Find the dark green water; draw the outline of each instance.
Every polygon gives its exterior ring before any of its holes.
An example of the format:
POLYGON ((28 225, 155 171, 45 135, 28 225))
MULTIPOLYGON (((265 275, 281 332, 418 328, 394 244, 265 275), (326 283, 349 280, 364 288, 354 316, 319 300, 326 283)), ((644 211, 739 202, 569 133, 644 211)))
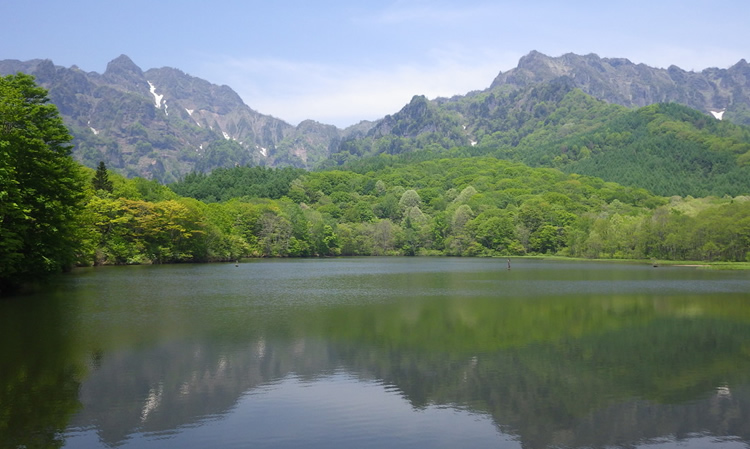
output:
POLYGON ((238 264, 112 267, 81 270, 57 279, 44 293, 0 302, 0 447, 139 448, 269 447, 328 448, 498 447, 503 448, 596 447, 686 448, 750 446, 750 273, 603 263, 555 262, 515 259, 509 272, 505 259, 395 258, 357 258, 314 260, 261 260, 238 264))

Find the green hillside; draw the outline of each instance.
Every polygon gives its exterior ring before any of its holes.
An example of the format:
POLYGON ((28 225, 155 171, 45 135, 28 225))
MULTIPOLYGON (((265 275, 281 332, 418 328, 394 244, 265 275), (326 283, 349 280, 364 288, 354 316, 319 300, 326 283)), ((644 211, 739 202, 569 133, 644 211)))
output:
POLYGON ((690 195, 694 196, 747 194, 750 189, 750 128, 716 120, 699 112, 677 104, 657 104, 631 111, 623 111, 591 130, 564 137, 549 136, 549 132, 542 128, 519 143, 516 155, 525 162, 537 166, 555 166, 567 172, 593 175, 625 185, 642 187, 661 195, 690 195))
POLYGON ((426 151, 430 154, 413 156, 416 160, 436 157, 487 156, 523 162, 532 166, 558 168, 566 172, 599 177, 628 186, 645 188, 658 195, 703 196, 745 195, 750 192, 750 127, 733 124, 674 103, 652 105, 637 109, 630 109, 598 100, 575 88, 569 79, 563 77, 552 82, 521 89, 497 88, 493 90, 450 100, 430 102, 418 96, 399 113, 387 117, 370 131, 366 137, 343 142, 340 149, 324 166, 358 167, 357 159, 381 154, 394 155, 426 151))

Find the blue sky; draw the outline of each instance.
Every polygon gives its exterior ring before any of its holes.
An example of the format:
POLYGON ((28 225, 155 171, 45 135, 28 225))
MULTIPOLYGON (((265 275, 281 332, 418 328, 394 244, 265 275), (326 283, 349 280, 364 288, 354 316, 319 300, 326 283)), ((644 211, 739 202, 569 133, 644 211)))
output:
POLYGON ((662 68, 674 64, 686 70, 699 71, 709 67, 726 68, 750 56, 750 3, 746 0, 702 1, 693 0, 567 1, 379 1, 365 2, 347 1, 133 0, 123 1, 93 0, 25 0, 0 3, 0 59, 51 59, 55 64, 68 67, 74 64, 87 71, 103 72, 109 61, 124 53, 143 69, 170 66, 214 83, 230 85, 251 108, 296 124, 307 118, 343 127, 365 119, 377 119, 400 110, 414 95, 450 96, 488 87, 497 74, 515 67, 519 58, 533 50, 555 57, 568 52, 617 57, 662 68))

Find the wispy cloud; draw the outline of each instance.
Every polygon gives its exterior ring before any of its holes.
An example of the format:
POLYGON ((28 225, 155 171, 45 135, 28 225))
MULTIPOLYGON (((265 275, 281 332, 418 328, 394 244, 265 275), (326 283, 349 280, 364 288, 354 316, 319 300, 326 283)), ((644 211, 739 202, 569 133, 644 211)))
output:
POLYGON ((360 65, 347 65, 301 62, 279 59, 249 59, 227 58, 204 67, 203 74, 211 81, 229 85, 236 90, 248 105, 259 112, 272 115, 294 124, 307 119, 344 127, 362 120, 373 120, 398 111, 415 95, 424 95, 430 98, 460 94, 488 87, 498 72, 514 66, 520 55, 477 50, 465 51, 456 47, 430 51, 424 61, 386 66, 376 64, 360 65))

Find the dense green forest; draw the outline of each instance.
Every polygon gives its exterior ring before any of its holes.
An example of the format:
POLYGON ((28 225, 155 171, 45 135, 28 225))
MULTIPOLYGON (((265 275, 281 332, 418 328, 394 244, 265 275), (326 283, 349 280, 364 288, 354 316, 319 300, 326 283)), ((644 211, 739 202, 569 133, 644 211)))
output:
MULTIPOLYGON (((596 101, 577 90, 553 85, 525 92, 524 102, 514 98, 467 97, 456 109, 485 104, 488 121, 498 109, 486 105, 506 101, 527 105, 533 119, 506 116, 506 127, 482 136, 479 144, 446 149, 437 144, 407 151, 379 151, 344 160, 340 168, 315 171, 243 166, 218 169, 209 174, 194 173, 169 186, 140 178, 127 179, 108 170, 102 162, 96 171, 75 164, 70 157, 70 139, 56 111, 30 77, 23 75, 2 78, 0 169, 2 191, 0 288, 73 265, 226 261, 249 257, 296 257, 352 255, 419 255, 488 256, 557 255, 574 257, 722 261, 750 261, 750 197, 745 196, 750 190, 750 129, 717 121, 678 105, 655 105, 633 111, 596 101), (588 171, 622 179, 621 185, 588 175, 588 171), (657 192, 680 192, 669 197, 655 195, 643 186, 657 192), (559 168, 534 168, 528 165, 553 165, 559 168), (700 191, 702 199, 689 195, 700 191)), ((413 100, 412 109, 431 120, 443 113, 421 98, 413 100)), ((420 139, 417 125, 390 118, 393 126, 420 139)))
POLYGON ((750 245, 750 197, 666 198, 652 195, 648 191, 605 182, 598 178, 563 173, 554 169, 535 168, 490 157, 467 157, 398 163, 398 158, 377 157, 371 163, 384 167, 364 173, 337 170, 299 173, 291 180, 291 170, 244 167, 222 170, 210 175, 194 175, 172 186, 176 191, 190 191, 199 198, 214 198, 210 202, 178 196, 171 188, 144 179, 125 179, 112 173, 113 191, 91 191, 86 213, 87 239, 81 262, 114 264, 236 260, 245 257, 297 257, 351 255, 426 255, 481 256, 557 255, 595 258, 620 258, 723 261, 746 261, 750 245), (229 189, 245 185, 249 177, 256 180, 251 190, 275 193, 214 201, 217 184, 229 189))

